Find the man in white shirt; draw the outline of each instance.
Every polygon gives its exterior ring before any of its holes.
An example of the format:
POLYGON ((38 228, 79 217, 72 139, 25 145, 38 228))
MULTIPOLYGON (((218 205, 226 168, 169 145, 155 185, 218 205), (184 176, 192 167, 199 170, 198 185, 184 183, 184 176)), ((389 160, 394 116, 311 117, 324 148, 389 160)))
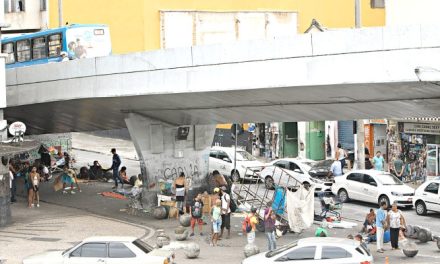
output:
POLYGON ((339 156, 339 155, 337 152, 335 160, 332 164, 329 172, 329 176, 333 175, 334 177, 343 175, 342 168, 342 167, 341 161, 338 160, 339 156))

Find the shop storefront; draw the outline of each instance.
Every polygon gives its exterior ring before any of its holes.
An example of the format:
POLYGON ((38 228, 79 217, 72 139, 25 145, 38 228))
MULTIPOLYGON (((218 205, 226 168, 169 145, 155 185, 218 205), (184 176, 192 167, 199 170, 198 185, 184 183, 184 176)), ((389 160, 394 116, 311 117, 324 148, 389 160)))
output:
POLYGON ((427 123, 415 122, 399 121, 392 124, 390 124, 388 133, 389 147, 388 156, 391 161, 393 157, 401 155, 406 165, 407 163, 407 170, 411 173, 412 177, 422 178, 425 176, 431 177, 440 175, 440 122, 433 122, 427 123))

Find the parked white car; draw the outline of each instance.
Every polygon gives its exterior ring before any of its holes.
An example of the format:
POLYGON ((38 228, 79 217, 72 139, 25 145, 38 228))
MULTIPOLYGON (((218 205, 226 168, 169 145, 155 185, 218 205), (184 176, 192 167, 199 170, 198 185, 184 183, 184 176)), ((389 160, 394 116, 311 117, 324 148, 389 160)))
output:
POLYGON ((308 238, 304 238, 271 251, 262 253, 249 257, 242 261, 242 264, 267 264, 274 263, 317 264, 341 264, 356 263, 369 264, 373 263, 373 257, 367 249, 357 241, 351 239, 330 237, 310 237, 308 238))
POLYGON ((413 201, 414 206, 417 214, 420 215, 426 215, 427 211, 431 211, 440 212, 440 194, 439 190, 440 182, 440 178, 435 180, 427 181, 421 185, 416 189, 415 194, 413 201))
POLYGON ((243 178, 246 179, 259 178, 259 173, 264 164, 256 159, 256 158, 249 153, 244 150, 237 148, 236 168, 234 171, 234 162, 235 148, 229 147, 212 147, 210 152, 209 163, 209 168, 210 172, 217 170, 225 176, 230 176, 233 181, 236 182, 243 178))
POLYGON ((414 189, 406 185, 396 177, 388 173, 374 170, 354 170, 344 175, 335 177, 332 189, 332 193, 338 196, 341 202, 345 203, 351 199, 366 202, 379 204, 385 201, 388 207, 395 202, 396 202, 398 206, 412 207, 414 193, 414 189))
POLYGON ((146 263, 165 264, 174 263, 174 252, 167 250, 162 250, 154 249, 143 241, 133 237, 121 237, 114 236, 110 237, 91 237, 84 240, 75 246, 64 251, 51 251, 44 253, 31 256, 23 260, 23 264, 94 264, 98 263, 111 264, 142 264, 146 263))
POLYGON ((279 185, 287 187, 291 187, 295 186, 295 182, 290 179, 294 178, 298 181, 304 184, 315 184, 315 192, 326 191, 331 192, 332 181, 324 181, 316 177, 312 177, 309 173, 310 169, 316 162, 312 160, 307 159, 293 158, 286 158, 282 159, 275 160, 268 164, 266 166, 261 172, 260 175, 261 179, 264 181, 266 188, 273 189, 275 185, 279 185), (287 174, 293 177, 288 177, 286 174, 287 174))

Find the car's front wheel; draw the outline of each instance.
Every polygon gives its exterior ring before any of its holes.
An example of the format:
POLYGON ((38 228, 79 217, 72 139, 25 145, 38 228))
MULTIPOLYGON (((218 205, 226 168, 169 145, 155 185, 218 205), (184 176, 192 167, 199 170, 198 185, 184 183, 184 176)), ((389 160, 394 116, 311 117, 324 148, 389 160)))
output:
POLYGON ((348 192, 344 189, 340 189, 338 193, 338 195, 340 202, 345 203, 349 201, 349 199, 348 192))
POLYGON ((233 182, 239 182, 240 180, 240 175, 238 171, 237 170, 233 170, 231 173, 231 178, 233 182))
POLYGON ((380 196, 378 201, 380 208, 381 206, 381 205, 384 201, 386 205, 386 208, 389 208, 390 206, 390 202, 389 198, 385 195, 381 195, 383 196, 380 196))
POLYGON ((265 185, 266 189, 270 189, 268 190, 274 189, 274 181, 272 177, 270 176, 266 176, 265 179, 265 185))
POLYGON ((415 209, 417 214, 420 215, 426 215, 427 211, 427 209, 425 203, 422 201, 417 201, 415 205, 415 209))

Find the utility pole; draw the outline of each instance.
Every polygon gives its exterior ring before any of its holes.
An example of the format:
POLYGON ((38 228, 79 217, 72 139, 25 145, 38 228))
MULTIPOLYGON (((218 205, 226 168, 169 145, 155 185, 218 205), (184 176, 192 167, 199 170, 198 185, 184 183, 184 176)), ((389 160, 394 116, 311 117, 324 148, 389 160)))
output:
POLYGON ((58 0, 58 9, 59 23, 59 27, 62 27, 63 25, 63 0, 58 0))
POLYGON ((357 28, 361 28, 362 24, 361 26, 361 0, 355 0, 355 27, 357 28))
POLYGON ((355 135, 355 151, 356 169, 365 169, 365 141, 364 143, 365 138, 364 127, 364 123, 362 119, 355 121, 353 125, 357 127, 354 127, 354 128, 356 132, 355 135))

